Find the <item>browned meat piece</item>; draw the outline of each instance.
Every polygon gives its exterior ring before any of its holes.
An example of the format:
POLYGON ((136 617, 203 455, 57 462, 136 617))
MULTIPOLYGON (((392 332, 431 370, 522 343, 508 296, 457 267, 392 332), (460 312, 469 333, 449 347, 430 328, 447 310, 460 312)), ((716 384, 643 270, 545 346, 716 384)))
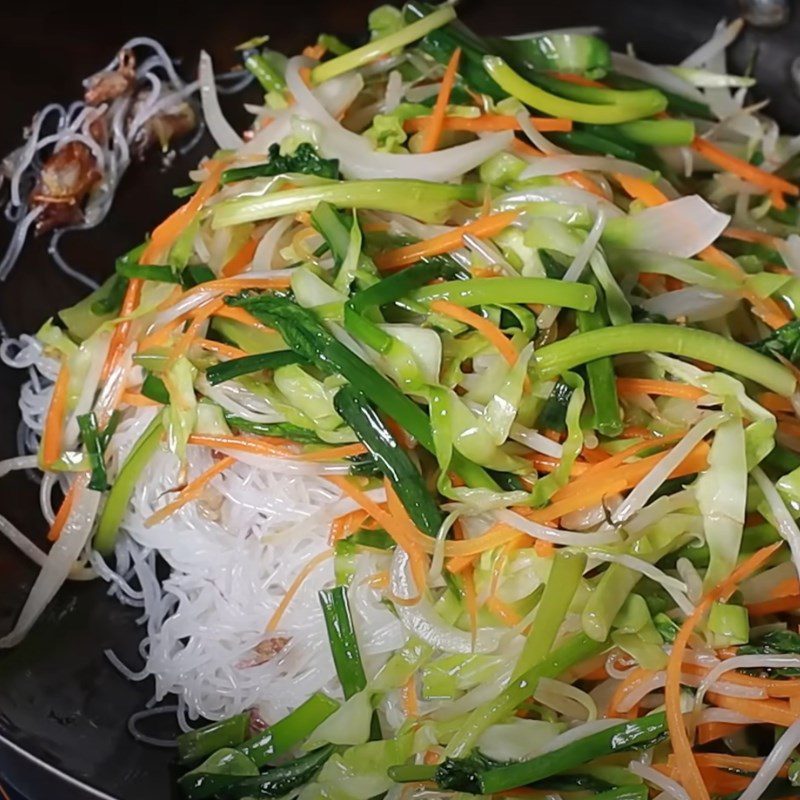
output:
POLYGON ((95 158, 87 146, 81 142, 73 141, 66 144, 47 159, 42 167, 37 184, 31 196, 32 206, 42 206, 44 210, 37 219, 36 232, 40 234, 56 228, 80 222, 82 218, 82 206, 89 193, 101 178, 101 173, 97 170, 95 158))
POLYGON ((243 668, 257 666, 267 662, 282 651, 291 640, 287 637, 279 636, 275 636, 264 640, 257 645, 253 650, 253 657, 237 664, 238 667, 243 668))
POLYGON ((111 101, 132 91, 136 77, 135 69, 136 65, 134 53, 129 50, 121 50, 119 58, 119 64, 116 70, 98 72, 86 80, 84 98, 85 102, 89 105, 95 106, 111 101))
MULTIPOLYGON (((169 107, 147 120, 137 134, 134 142, 133 149, 138 158, 143 158, 147 150, 156 145, 160 147, 162 151, 166 151, 172 141, 186 135, 197 126, 197 118, 194 108, 188 103, 184 101, 177 101, 175 105, 169 107)), ((130 115, 135 116, 136 105, 130 115)))

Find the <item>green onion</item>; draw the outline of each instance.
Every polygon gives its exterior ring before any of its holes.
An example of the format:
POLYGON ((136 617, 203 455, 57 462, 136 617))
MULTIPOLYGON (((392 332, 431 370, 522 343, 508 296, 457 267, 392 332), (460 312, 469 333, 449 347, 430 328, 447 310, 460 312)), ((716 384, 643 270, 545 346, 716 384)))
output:
POLYGON ((640 144, 651 146, 685 146, 690 145, 695 135, 695 125, 691 120, 673 119, 649 119, 647 120, 639 120, 621 124, 614 128, 630 139, 640 144))
MULTIPOLYGON (((424 411, 383 376, 334 338, 319 322, 312 312, 297 305, 287 298, 274 295, 262 295, 257 297, 234 300, 235 304, 244 307, 261 321, 277 329, 292 349, 327 374, 340 374, 414 437, 430 452, 436 453, 429 418, 424 411)), ((452 467, 469 485, 497 489, 497 485, 482 468, 455 453, 452 467)))
POLYGON ((566 640, 545 659, 514 680, 495 698, 481 705, 469 714, 461 727, 449 743, 446 752, 449 757, 456 758, 464 755, 472 749, 480 736, 489 727, 506 719, 526 700, 534 693, 540 678, 556 678, 571 667, 604 651, 609 645, 605 642, 596 642, 581 632, 566 640))
POLYGON ((451 206, 458 201, 478 201, 483 197, 480 184, 444 184, 404 179, 371 180, 331 182, 295 189, 284 190, 262 196, 228 200, 212 207, 214 229, 247 222, 259 221, 312 210, 321 202, 328 202, 339 208, 365 209, 403 213, 426 222, 441 222, 449 215, 451 206))
POLYGON ((104 453, 111 438, 116 430, 121 418, 121 415, 119 411, 114 411, 105 427, 99 434, 99 439, 100 447, 104 453))
POLYGON ((192 196, 196 192, 200 185, 200 184, 196 182, 194 183, 173 188, 172 193, 174 197, 181 199, 192 196))
POLYGON ((276 143, 270 146, 268 152, 268 161, 250 166, 233 168, 224 171, 220 179, 223 184, 263 177, 269 177, 289 173, 296 173, 314 175, 328 179, 337 179, 339 175, 339 162, 335 159, 324 159, 320 157, 313 145, 308 142, 302 142, 293 153, 284 155, 280 150, 280 146, 276 143))
POLYGON ((258 767, 240 751, 229 747, 222 747, 196 767, 185 774, 177 782, 187 800, 208 800, 213 797, 222 797, 231 784, 247 777, 255 777, 259 775, 258 767))
POLYGON ((116 263, 116 270, 118 274, 129 279, 138 279, 180 284, 180 278, 169 266, 148 265, 144 265, 127 261, 119 258, 116 263))
POLYGON ((108 490, 108 483, 103 448, 95 414, 91 412, 77 417, 78 424, 84 448, 87 454, 91 471, 91 475, 88 485, 90 489, 102 492, 108 490))
POLYGON ((511 678, 518 678, 543 661, 550 652, 557 635, 579 586, 586 563, 586 555, 562 549, 555 552, 542 597, 538 605, 536 615, 511 678))
POLYGON ((303 703, 282 719, 237 747, 239 750, 252 760, 258 767, 262 768, 290 750, 309 736, 319 725, 339 708, 339 703, 323 694, 318 692, 303 703))
POLYGON ((300 364, 304 363, 303 359, 291 350, 273 352, 249 355, 216 364, 206 369, 206 377, 211 385, 216 385, 223 382, 228 381, 240 376, 263 370, 273 370, 279 367, 294 364, 300 364))
POLYGON ((754 381, 784 396, 791 396, 796 382, 791 372, 771 359, 736 342, 703 330, 656 323, 632 323, 581 333, 540 348, 534 354, 535 368, 540 378, 548 379, 576 366, 600 358, 627 353, 654 351, 704 361, 754 381))
POLYGON ((207 264, 190 264, 183 269, 180 276, 181 284, 185 290, 203 283, 216 279, 217 277, 207 264))
POLYGON ((666 714, 662 712, 634 720, 630 720, 567 745, 557 750, 520 762, 489 769, 477 776, 482 794, 492 794, 533 783, 587 763, 594 759, 629 750, 650 746, 667 734, 666 714))
POLYGON ((285 81, 283 76, 263 54, 254 51, 248 53, 244 60, 244 65, 259 82, 264 90, 268 92, 281 92, 285 87, 285 81))
MULTIPOLYGON (((484 56, 483 64, 487 71, 502 89, 532 108, 553 116, 569 118, 578 122, 601 124, 612 124, 626 122, 653 115, 666 109, 666 98, 656 90, 644 90, 636 92, 618 92, 602 89, 607 104, 595 104, 601 101, 578 102, 560 97, 536 86, 513 70, 503 59, 496 56, 484 56)), ((595 88, 596 93, 602 91, 595 88)))
POLYGON ((121 468, 111 489, 100 517, 93 541, 94 549, 104 556, 110 555, 114 548, 121 521, 127 509, 130 498, 142 473, 158 448, 163 431, 162 415, 157 415, 134 446, 121 468))
POLYGON ((716 601, 712 605, 707 623, 708 632, 712 634, 713 646, 719 648, 745 644, 749 641, 750 631, 748 611, 744 606, 716 601))
MULTIPOLYGON (((92 313, 97 316, 103 316, 109 314, 115 314, 119 312, 128 286, 128 280, 122 276, 115 274, 110 280, 107 291, 103 292, 105 286, 98 290, 104 294, 92 302, 91 309, 92 313)), ((59 312, 59 316, 70 326, 64 316, 69 309, 59 312)))
POLYGON ((532 303, 558 306, 582 310, 591 310, 596 304, 596 290, 587 284, 572 282, 567 283, 547 278, 523 277, 509 277, 507 278, 478 278, 466 281, 456 280, 424 286, 411 292, 411 297, 416 300, 426 302, 437 300, 445 300, 463 306, 473 306, 491 304, 497 305, 513 303, 532 303))
POLYGON ((332 589, 326 589, 319 592, 319 599, 322 607, 330 646, 336 671, 346 700, 366 687, 366 679, 348 602, 347 590, 346 586, 338 586, 332 589))
POLYGON ((233 747, 245 741, 249 727, 249 714, 243 713, 182 734, 177 737, 178 753, 180 762, 185 764, 197 761, 224 747, 233 747))
MULTIPOLYGON (((612 361, 610 356, 589 361, 586 365, 589 392, 595 415, 595 427, 602 436, 615 437, 621 433, 623 425, 616 385, 616 378, 612 361)), ((578 329, 581 333, 604 328, 609 325, 604 310, 598 307, 593 311, 581 311, 576 314, 578 329)))
POLYGON ((441 513, 436 502, 427 489, 422 476, 403 448, 398 445, 390 431, 364 396, 349 385, 338 390, 334 400, 336 410, 370 452, 383 472, 389 479, 400 500, 414 523, 420 530, 431 536, 436 536, 442 522, 441 513))
POLYGON ((560 378, 555 384, 536 420, 537 427, 543 430, 549 430, 557 432, 566 432, 566 413, 574 390, 568 383, 560 378))
POLYGON ((229 778, 227 784, 219 795, 227 800, 244 800, 244 798, 280 798, 307 783, 316 775, 334 751, 333 745, 327 745, 280 766, 271 769, 259 776, 229 778))
POLYGON ((445 25, 457 16, 453 6, 445 5, 427 16, 387 36, 373 40, 365 45, 314 67, 311 73, 312 82, 317 84, 343 73, 359 68, 396 49, 401 48, 423 37, 430 32, 445 25))
POLYGON ((141 386, 141 393, 146 397, 164 405, 170 404, 169 393, 162 379, 148 371, 141 386))
POLYGON ((312 430, 287 422, 266 423, 256 422, 232 415, 225 414, 225 418, 228 424, 242 431, 262 436, 280 437, 304 444, 322 444, 326 443, 312 430))
POLYGON ((712 121, 716 121, 716 117, 711 110, 708 105, 668 91, 641 80, 622 75, 612 71, 606 77, 606 82, 616 87, 624 89, 658 89, 667 99, 667 107, 669 111, 684 114, 691 117, 712 121))
MULTIPOLYGON (((623 143, 611 139, 591 131, 575 129, 571 132, 551 134, 553 141, 562 146, 568 147, 579 152, 599 153, 631 161, 639 161, 641 156, 640 152, 623 143)), ((613 126, 596 126, 610 129, 613 126)))

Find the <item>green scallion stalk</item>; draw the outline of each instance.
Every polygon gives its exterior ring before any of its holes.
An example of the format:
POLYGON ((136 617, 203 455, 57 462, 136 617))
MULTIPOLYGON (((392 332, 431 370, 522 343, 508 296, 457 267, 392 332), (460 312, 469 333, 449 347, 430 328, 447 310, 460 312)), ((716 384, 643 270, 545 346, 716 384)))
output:
POLYGON ((164 405, 170 404, 169 393, 162 379, 150 372, 147 372, 143 381, 141 389, 141 393, 146 397, 164 405))
POLYGON ((178 753, 180 762, 184 764, 196 762, 224 747, 233 747, 242 743, 247 737, 249 726, 249 714, 243 713, 231 717, 182 734, 177 737, 178 753))
POLYGON ((91 413, 77 416, 77 420, 84 448, 88 458, 91 471, 91 476, 88 484, 89 488, 96 491, 103 492, 108 489, 108 482, 105 464, 103 448, 95 414, 91 413))
POLYGON ((692 117, 715 122, 716 117, 710 109, 708 105, 668 91, 641 80, 622 75, 612 71, 606 77, 605 81, 616 87, 623 89, 658 89, 667 99, 669 111, 686 115, 692 117))
POLYGON ((649 119, 623 123, 614 128, 625 136, 639 144, 651 146, 685 146, 691 144, 695 134, 695 125, 691 120, 673 119, 649 119))
POLYGON ((452 204, 459 201, 477 201, 481 199, 481 186, 477 184, 443 184, 407 179, 386 179, 380 180, 328 181, 317 185, 280 191, 263 196, 229 200, 213 206, 213 225, 215 229, 245 222, 259 221, 312 210, 321 202, 327 202, 339 208, 365 209, 403 213, 426 222, 442 222, 448 215, 452 204))
POLYGON ((319 592, 319 598, 323 613, 334 665, 346 700, 366 687, 366 679, 349 606, 347 588, 343 586, 338 586, 332 589, 325 589, 319 592))
POLYGON ((339 708, 340 703, 319 692, 311 697, 278 722, 241 744, 236 748, 248 757, 261 769, 293 748, 309 736, 319 725, 339 708))
POLYGON ((183 269, 180 277, 182 285, 184 289, 189 289, 200 284, 216 279, 217 277, 207 264, 190 264, 183 269))
POLYGON ((179 284, 180 282, 180 276, 167 266, 152 265, 132 264, 118 259, 116 270, 118 274, 129 279, 138 279, 179 284))
MULTIPOLYGON (((602 436, 615 437, 621 433, 623 425, 616 385, 616 378, 612 360, 609 356, 590 361, 586 365, 589 392, 594 410, 595 427, 602 436)), ((602 310, 598 308, 593 311, 581 311, 576 314, 578 329, 581 333, 606 328, 608 322, 602 310)))
POLYGON ((225 416, 227 423, 241 431, 261 436, 279 437, 305 444, 326 444, 313 430, 286 422, 265 423, 256 422, 232 415, 226 414, 225 416))
MULTIPOLYGON (((263 295, 253 298, 246 298, 233 301, 236 305, 244 307, 262 321, 278 330, 289 347, 327 374, 340 374, 413 436, 429 452, 435 453, 430 421, 426 413, 382 375, 334 338, 320 323, 311 311, 302 308, 287 298, 274 295, 263 295)), ((469 486, 498 489, 496 482, 479 466, 454 453, 453 468, 469 486)))
POLYGON ((263 54, 253 51, 248 54, 244 60, 244 65, 259 82, 266 92, 282 92, 285 88, 285 82, 284 78, 272 64, 263 54))
POLYGON ((233 359, 213 365, 206 370, 206 377, 212 386, 245 375, 264 370, 273 370, 279 367, 294 364, 301 364, 305 362, 296 352, 289 350, 255 354, 233 359))
POLYGON ((478 278, 467 281, 449 281, 422 287, 411 292, 411 297, 417 301, 428 302, 435 300, 445 300, 465 307, 490 304, 498 305, 514 303, 532 303, 558 306, 586 311, 594 308, 596 300, 596 292, 594 287, 584 284, 543 278, 527 277, 508 277, 506 278, 478 278))
POLYGON ((596 359, 620 354, 651 351, 668 353, 681 357, 702 360, 751 380, 783 396, 791 396, 796 384, 795 378, 789 370, 771 359, 739 343, 703 330, 658 323, 631 323, 578 334, 540 348, 534 355, 535 370, 542 379, 552 378, 567 370, 596 359))
MULTIPOLYGON (((628 144, 608 138, 590 131, 575 129, 571 132, 551 134, 552 140, 560 145, 579 152, 597 153, 631 161, 639 161, 641 154, 639 150, 635 150, 628 144)), ((613 130, 616 126, 598 126, 598 128, 606 128, 613 130)))
POLYGON ((617 124, 651 116, 666 109, 666 98, 657 90, 643 90, 639 92, 613 93, 613 100, 606 101, 607 104, 596 104, 576 101, 557 96, 533 84, 518 74, 502 59, 496 56, 485 56, 483 60, 484 66, 489 74, 502 89, 530 107, 547 114, 558 117, 564 117, 580 122, 599 124, 617 124))
POLYGON ((471 751, 481 734, 492 725, 501 722, 511 715, 521 703, 533 695, 540 677, 556 678, 571 667, 604 651, 608 647, 608 643, 595 641, 580 632, 564 642, 544 660, 513 681, 495 698, 483 704, 470 713, 464 723, 448 745, 446 755, 452 758, 462 757, 471 751))
POLYGON ((388 477, 394 489, 413 522, 421 531, 435 537, 442 523, 441 513, 436 502, 428 490, 422 476, 404 449, 397 444, 394 437, 364 395, 355 390, 352 386, 345 386, 338 391, 334 399, 334 405, 338 413, 370 452, 383 473, 388 477))
POLYGON ((127 509, 130 498, 141 475, 158 448, 163 431, 162 415, 157 415, 134 446, 121 468, 113 486, 110 491, 98 523, 93 542, 94 547, 102 556, 110 555, 114 547, 122 519, 127 509))
POLYGON ((511 678, 515 679, 525 674, 548 656, 579 585, 586 563, 586 555, 562 549, 557 551, 554 556, 542 597, 538 605, 536 615, 511 678))
POLYGON ((626 721, 619 725, 586 737, 554 751, 541 755, 529 760, 493 768, 479 774, 478 779, 482 794, 492 794, 533 783, 587 763, 597 758, 645 746, 661 739, 667 732, 666 716, 664 711, 638 719, 626 721))
POLYGON ((361 67, 396 49, 401 48, 422 38, 430 32, 445 25, 456 17, 455 9, 449 5, 445 5, 432 13, 387 36, 376 39, 343 55, 320 64, 312 69, 311 76, 312 83, 317 84, 341 74, 361 67))

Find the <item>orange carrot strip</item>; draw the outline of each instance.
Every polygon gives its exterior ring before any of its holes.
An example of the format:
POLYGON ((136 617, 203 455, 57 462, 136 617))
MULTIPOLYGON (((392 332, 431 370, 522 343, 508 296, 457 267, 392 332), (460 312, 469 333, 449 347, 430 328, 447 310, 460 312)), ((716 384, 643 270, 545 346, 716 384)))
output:
POLYGON ((154 229, 151 238, 140 259, 141 264, 152 264, 157 262, 164 252, 169 248, 192 221, 208 199, 213 195, 217 188, 222 172, 226 166, 226 162, 213 160, 206 163, 208 176, 188 202, 176 210, 154 229))
POLYGON ((481 238, 495 236, 510 225, 517 218, 519 211, 506 211, 482 217, 476 220, 429 239, 381 253, 374 260, 379 268, 386 271, 394 271, 410 265, 425 257, 437 255, 455 250, 463 245, 463 235, 468 234, 481 238))
POLYGON ((559 176, 577 187, 604 199, 606 199, 606 195, 597 183, 584 173, 577 171, 570 171, 559 176))
POLYGON ((794 413, 793 407, 789 399, 775 393, 769 392, 763 392, 758 396, 757 401, 765 408, 773 412, 783 412, 794 413))
POLYGON ((643 179, 630 175, 622 173, 614 173, 613 176, 627 194, 632 198, 640 201, 649 207, 657 206, 668 202, 668 198, 653 184, 643 179))
POLYGON ((420 149, 420 153, 430 153, 436 149, 440 139, 447 107, 456 79, 461 52, 461 48, 456 48, 452 54, 445 70, 438 95, 424 131, 420 149))
MULTIPOLYGON (((774 698, 783 698, 800 697, 800 679, 777 680, 762 678, 731 670, 726 672, 721 680, 725 682, 760 689, 774 698)), ((685 662, 681 668, 684 673, 694 675, 706 675, 711 669, 700 665, 685 662)))
POLYGON ((710 692, 706 695, 710 701, 720 707, 736 711, 764 723, 788 727, 797 721, 797 716, 790 708, 788 703, 775 700, 754 700, 731 697, 710 692))
POLYGON ((695 137, 691 147, 698 153, 717 166, 742 178, 747 181, 756 185, 768 192, 785 193, 794 196, 800 195, 800 188, 786 180, 763 170, 741 159, 726 152, 706 139, 695 137))
MULTIPOLYGON (((560 464, 560 459, 538 453, 534 453, 528 459, 539 472, 549 473, 555 470, 560 464)), ((570 476, 581 476, 585 474, 590 466, 583 462, 577 461, 572 466, 570 472, 570 476)))
POLYGON ((310 559, 297 575, 284 596, 267 624, 266 629, 267 632, 272 632, 276 630, 284 614, 292 600, 304 582, 317 567, 325 561, 333 556, 333 550, 329 548, 310 559))
POLYGON ((62 363, 54 385, 48 410, 46 415, 42 438, 41 452, 43 466, 48 467, 61 457, 63 433, 63 428, 67 405, 69 381, 69 372, 66 363, 62 363))
POLYGON ((680 698, 680 680, 684 658, 688 644, 697 626, 716 600, 727 598, 742 580, 759 570, 781 546, 782 542, 759 550, 743 562, 723 581, 704 596, 693 612, 683 624, 676 638, 668 661, 665 691, 665 702, 668 726, 681 784, 691 800, 709 800, 709 794, 695 759, 684 722, 680 698))
POLYGON ((416 689, 416 680, 415 675, 411 675, 401 690, 402 696, 402 702, 404 713, 407 719, 412 719, 419 716, 419 706, 416 689))
POLYGON ((128 318, 134 312, 140 301, 143 284, 143 280, 134 278, 129 280, 123 300, 120 312, 121 321, 115 327, 111 337, 105 361, 101 373, 101 381, 104 382, 109 377, 124 349, 130 334, 131 322, 128 318))
POLYGON ((235 254, 226 262, 222 268, 221 273, 224 277, 230 277, 235 276, 243 272, 252 260, 258 245, 258 240, 252 238, 248 238, 235 254))
POLYGON ((703 745, 716 740, 728 737, 744 729, 747 725, 732 723, 725 723, 713 722, 700 724, 697 729, 697 740, 698 744, 703 745))
POLYGON ((231 345, 207 339, 199 339, 195 344, 207 351, 232 359, 243 357, 247 355, 245 351, 231 345))
MULTIPOLYGON (((521 131, 521 126, 517 118, 513 116, 494 114, 485 114, 477 117, 445 116, 442 121, 442 130, 451 131, 476 132, 503 131, 521 131)), ((538 130, 545 132, 568 132, 572 130, 572 120, 559 118, 530 117, 531 124, 538 130)), ((408 132, 414 132, 426 130, 430 116, 408 118, 403 124, 404 130, 408 132)))
POLYGON ((214 315, 224 304, 223 298, 213 298, 209 301, 193 311, 194 317, 192 321, 178 341, 172 353, 172 357, 176 358, 185 354, 193 342, 198 338, 200 330, 210 317, 214 315))
POLYGON ((499 619, 509 627, 517 625, 522 619, 518 613, 506 603, 496 596, 490 596, 486 602, 487 607, 491 613, 499 619))
POLYGON ((517 350, 508 338, 492 322, 469 309, 444 300, 436 300, 430 303, 431 310, 457 320, 472 327, 491 343, 511 366, 515 365, 518 355, 517 350))
POLYGON ((679 383, 674 381, 622 377, 617 379, 617 390, 620 395, 643 394, 682 398, 695 401, 707 395, 706 391, 688 384, 679 383))
POLYGON ((174 500, 150 516, 145 522, 145 527, 150 527, 163 521, 189 502, 198 498, 208 483, 216 476, 235 463, 236 459, 231 456, 226 456, 189 483, 177 496, 174 500))
POLYGON ((780 238, 761 231, 747 229, 731 226, 721 233, 723 237, 746 242, 762 244, 773 248, 781 241, 780 238))
POLYGON ((362 508, 357 510, 347 513, 334 519, 331 524, 330 528, 329 545, 348 537, 357 531, 361 526, 367 517, 366 513, 362 508))
POLYGON ((246 310, 243 308, 235 306, 222 305, 215 311, 214 316, 221 317, 237 321, 265 332, 271 332, 275 329, 270 328, 262 323, 246 310))
POLYGON ((49 541, 54 542, 58 540, 65 524, 68 518, 73 505, 78 484, 74 481, 68 489, 50 528, 47 537, 49 541))
MULTIPOLYGON (((771 598, 777 598, 795 595, 800 595, 800 579, 793 577, 781 581, 769 590, 769 594, 771 598)), ((761 524, 764 518, 758 515, 760 519, 752 524, 761 524)), ((745 520, 745 527, 749 527, 747 517, 745 520)))
POLYGON ((785 612, 797 610, 800 606, 800 594, 776 598, 774 599, 748 605, 747 608, 751 617, 760 617, 785 612))
POLYGON ((554 71, 549 74, 558 80, 586 87, 607 88, 606 85, 600 82, 575 73, 570 73, 554 71))
POLYGON ((619 712, 618 707, 630 693, 636 689, 640 684, 651 678, 654 672, 638 667, 630 671, 616 688, 608 704, 606 716, 611 717, 626 717, 629 712, 619 712))

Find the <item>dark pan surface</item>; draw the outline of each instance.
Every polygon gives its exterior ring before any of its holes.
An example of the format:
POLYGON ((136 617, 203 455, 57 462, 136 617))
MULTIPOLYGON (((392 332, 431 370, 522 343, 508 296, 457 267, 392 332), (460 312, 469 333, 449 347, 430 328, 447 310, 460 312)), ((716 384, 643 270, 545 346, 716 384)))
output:
MULTIPOLYGON (((61 593, 29 638, 13 652, 0 652, 0 766, 7 778, 33 797, 71 797, 110 796, 127 800, 165 800, 173 796, 172 753, 138 745, 128 734, 125 721, 149 699, 152 686, 127 682, 107 663, 102 650, 112 648, 128 663, 137 664, 136 648, 142 634, 135 624, 136 613, 107 598, 102 584, 72 586, 61 593)), ((235 64, 232 46, 257 34, 269 32, 276 47, 294 53, 324 29, 344 36, 360 34, 372 3, 358 0, 322 4, 303 0, 294 3, 235 0, 210 5, 149 1, 105 7, 101 17, 87 3, 17 4, 0 25, 0 88, 5 102, 0 147, 3 154, 17 144, 20 128, 45 102, 76 98, 82 78, 105 64, 123 41, 135 34, 155 35, 171 52, 193 66, 200 47, 210 50, 219 69, 235 64)), ((675 62, 709 36, 718 18, 737 14, 736 3, 719 0, 593 0, 561 0, 555 3, 473 0, 463 4, 459 14, 480 32, 501 33, 590 24, 602 25, 617 49, 634 40, 639 54, 656 62, 675 62)), ((110 218, 96 231, 65 240, 64 249, 73 264, 99 279, 110 272, 114 257, 137 243, 176 203, 169 193, 203 152, 202 146, 164 172, 153 162, 130 169, 110 218)), ((36 330, 50 314, 81 297, 81 287, 50 266, 42 241, 29 246, 7 284, 0 284, 0 317, 12 335, 36 330)), ((774 98, 771 112, 792 129, 800 128, 800 100, 787 84, 788 65, 800 52, 800 21, 797 13, 789 26, 776 32, 750 30, 735 48, 735 67, 742 69, 757 44, 762 48, 756 70, 761 92, 774 98)), ((0 632, 11 626, 35 570, 0 539, 0 632)), ((35 484, 19 473, 0 482, 0 510, 24 531, 40 537, 43 533, 35 484)), ((0 366, 0 458, 16 454, 17 395, 23 375, 0 366)), ((164 720, 165 729, 151 733, 171 736, 174 729, 164 720)))

